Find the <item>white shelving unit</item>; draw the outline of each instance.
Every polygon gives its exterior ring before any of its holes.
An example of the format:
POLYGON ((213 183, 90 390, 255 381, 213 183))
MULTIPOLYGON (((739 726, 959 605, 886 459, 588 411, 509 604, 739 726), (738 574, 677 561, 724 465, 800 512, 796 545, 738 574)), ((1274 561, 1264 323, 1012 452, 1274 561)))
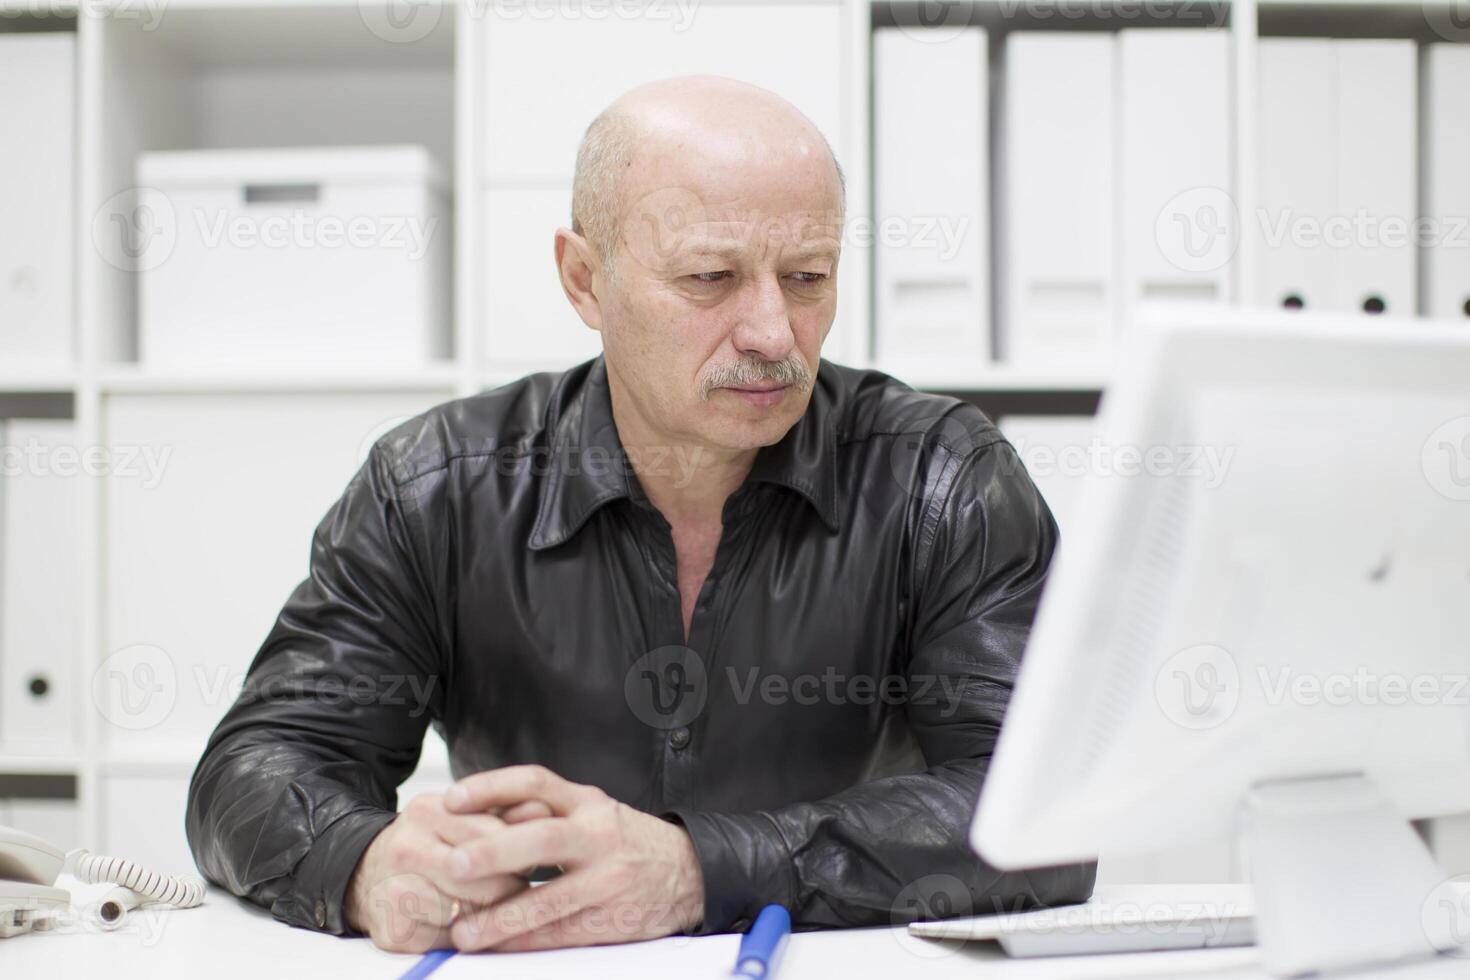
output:
MULTIPOLYGON (((0 398, 71 395, 80 446, 159 442, 194 450, 169 473, 187 488, 177 499, 108 479, 84 479, 78 521, 82 544, 81 649, 74 651, 82 728, 52 755, 3 755, 3 774, 75 774, 80 839, 173 867, 184 852, 181 808, 162 842, 128 837, 129 813, 174 806, 225 702, 196 703, 155 738, 125 738, 94 708, 92 687, 109 656, 166 635, 186 648, 168 652, 175 671, 209 663, 219 645, 240 676, 289 589, 303 574, 311 524, 342 488, 372 433, 410 412, 542 369, 574 362, 595 348, 595 336, 568 341, 568 357, 549 360, 517 346, 516 335, 543 327, 579 334, 551 270, 551 221, 569 223, 571 152, 587 114, 643 79, 695 69, 738 74, 781 87, 825 128, 847 172, 849 222, 871 217, 870 55, 873 25, 915 4, 846 0, 704 0, 685 31, 649 19, 549 20, 471 0, 394 4, 387 0, 171 0, 167 3, 0 0, 0 30, 74 30, 77 43, 77 365, 70 371, 29 374, 0 366, 0 398), (158 371, 137 363, 136 274, 111 242, 109 219, 132 186, 136 154, 152 150, 387 144, 416 143, 429 147, 451 172, 454 191, 453 358, 442 364, 389 372, 290 364, 268 371, 158 371), (310 485, 272 496, 249 480, 277 455, 313 464, 310 485), (233 578, 209 531, 236 522, 267 534, 223 533, 233 548, 262 548, 233 578), (304 448, 288 439, 295 432, 322 431, 338 444, 304 448), (213 582, 221 606, 197 605, 200 578, 213 582), (631 56, 598 57, 608 40, 631 56), (236 509, 209 507, 211 492, 236 509)), ((1325 33, 1384 25, 1393 35, 1429 38, 1454 1, 1236 0, 1227 5, 1233 41, 1235 199, 1242 213, 1253 210, 1256 189, 1255 44, 1261 25, 1321 17, 1325 33)), ((905 378, 920 387, 977 392, 1096 392, 1106 386, 1106 372, 937 363, 905 378)), ((849 243, 842 263, 840 313, 824 354, 843 363, 871 366, 871 255, 849 243)), ((1003 0, 986 0, 962 11, 997 30, 1080 27, 1003 0)), ((1236 256, 1235 298, 1253 294, 1256 244, 1246 235, 1236 256)), ((415 779, 428 786, 448 776, 442 756, 427 760, 415 779)))

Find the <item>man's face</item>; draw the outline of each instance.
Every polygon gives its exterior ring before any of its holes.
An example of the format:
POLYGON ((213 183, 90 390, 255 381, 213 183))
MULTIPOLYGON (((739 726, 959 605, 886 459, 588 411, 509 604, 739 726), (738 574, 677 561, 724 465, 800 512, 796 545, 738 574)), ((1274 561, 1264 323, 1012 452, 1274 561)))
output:
POLYGON ((733 160, 696 167, 687 162, 697 154, 675 152, 653 155, 645 174, 629 176, 615 261, 616 277, 604 292, 602 333, 607 363, 648 422, 667 435, 723 449, 746 450, 777 443, 806 410, 823 343, 835 317, 840 218, 836 178, 828 158, 805 154, 794 160, 733 160))

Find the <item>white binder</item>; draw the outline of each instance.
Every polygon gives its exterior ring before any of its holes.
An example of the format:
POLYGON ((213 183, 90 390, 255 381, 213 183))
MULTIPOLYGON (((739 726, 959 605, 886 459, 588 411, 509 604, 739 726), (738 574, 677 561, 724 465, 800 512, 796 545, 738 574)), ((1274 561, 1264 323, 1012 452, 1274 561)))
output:
POLYGON ((81 480, 95 478, 82 473, 85 457, 75 444, 75 426, 71 421, 12 419, 4 424, 5 466, 1 469, 0 566, 0 752, 24 755, 58 755, 76 750, 75 722, 78 693, 73 674, 80 646, 80 549, 78 489, 81 480))
POLYGON ((66 369, 73 358, 74 176, 75 61, 73 33, 0 34, 0 130, 7 144, 0 156, 0 316, 0 363, 9 368, 66 369))
POLYGON ((1411 229, 1417 212, 1416 44, 1412 40, 1340 39, 1333 41, 1336 111, 1339 213, 1353 221, 1343 248, 1335 248, 1335 304, 1338 309, 1414 314, 1417 258, 1411 229), (1358 215, 1366 219, 1360 232, 1358 215))
POLYGON ((1004 249, 998 257, 1003 272, 1002 321, 998 354, 1001 361, 1031 367, 1098 367, 1108 360, 1113 331, 1116 190, 1114 167, 1114 38, 1103 32, 1020 31, 1008 36, 1005 55, 1004 128, 1004 249))
POLYGON ((1330 248, 1311 237, 1314 228, 1320 228, 1337 213, 1336 173, 1339 155, 1335 147, 1335 97, 1333 83, 1333 41, 1325 38, 1262 38, 1258 44, 1259 196, 1260 212, 1250 223, 1259 243, 1258 305, 1322 311, 1334 307, 1333 255, 1330 248))
POLYGON ((1231 81, 1228 32, 1194 28, 1125 29, 1119 33, 1122 208, 1120 223, 1125 313, 1147 299, 1218 302, 1232 299, 1234 243, 1239 233, 1231 176, 1231 81))
POLYGON ((876 30, 873 39, 875 224, 875 356, 885 369, 901 372, 947 365, 963 370, 981 366, 990 355, 990 303, 988 283, 987 41, 983 29, 969 26, 958 32, 945 30, 943 43, 928 43, 919 28, 876 30))
POLYGON ((1421 250, 1424 266, 1422 312, 1437 318, 1470 318, 1470 183, 1470 114, 1466 110, 1466 98, 1470 91, 1470 46, 1459 44, 1434 44, 1425 46, 1421 118, 1426 129, 1423 135, 1424 214, 1432 221, 1434 245, 1421 250))
POLYGON ((1259 42, 1260 177, 1261 213, 1254 221, 1261 245, 1258 303, 1319 310, 1414 313, 1416 252, 1413 223, 1416 216, 1415 55, 1411 41, 1365 39, 1269 38, 1259 42))

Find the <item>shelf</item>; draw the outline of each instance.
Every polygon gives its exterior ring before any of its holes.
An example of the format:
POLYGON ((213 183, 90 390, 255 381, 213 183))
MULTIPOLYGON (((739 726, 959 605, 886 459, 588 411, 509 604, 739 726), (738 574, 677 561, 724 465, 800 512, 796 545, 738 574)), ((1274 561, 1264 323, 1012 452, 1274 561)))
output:
POLYGON ((72 775, 82 767, 81 757, 74 753, 40 756, 7 752, 0 753, 0 774, 15 774, 34 775, 41 774, 72 775))
POLYGON ((78 382, 74 373, 63 371, 54 372, 48 371, 17 373, 11 373, 0 371, 0 395, 13 394, 54 393, 69 394, 73 392, 78 382))
POLYGON ((233 392, 365 392, 442 391, 449 395, 456 390, 459 374, 455 364, 446 362, 417 368, 397 369, 234 369, 150 369, 135 365, 117 366, 104 370, 99 384, 103 393, 124 394, 228 393, 233 392))
POLYGON ((1258 37, 1341 37, 1413 39, 1425 43, 1470 41, 1470 35, 1456 6, 1457 0, 1422 0, 1415 2, 1400 0, 1259 0, 1258 37))
POLYGON ((1329 11, 1339 9, 1350 10, 1368 8, 1393 9, 1416 12, 1435 9, 1454 10, 1456 0, 1257 0, 1259 8, 1302 7, 1318 8, 1329 11))

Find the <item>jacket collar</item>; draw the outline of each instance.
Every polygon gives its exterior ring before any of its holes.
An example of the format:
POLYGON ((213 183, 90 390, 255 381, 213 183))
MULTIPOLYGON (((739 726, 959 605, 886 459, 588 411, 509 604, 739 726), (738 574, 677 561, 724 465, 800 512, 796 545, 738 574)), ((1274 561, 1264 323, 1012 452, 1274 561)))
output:
MULTIPOLYGON (((564 375, 559 396, 552 399, 552 410, 561 409, 550 421, 551 433, 545 476, 541 486, 537 516, 527 546, 536 551, 557 547, 575 535, 599 507, 621 498, 644 498, 623 449, 614 422, 605 363, 600 357, 564 375)), ((839 531, 833 391, 828 371, 820 370, 807 410, 779 442, 760 450, 745 483, 772 483, 792 489, 808 501, 831 532, 839 531)))

